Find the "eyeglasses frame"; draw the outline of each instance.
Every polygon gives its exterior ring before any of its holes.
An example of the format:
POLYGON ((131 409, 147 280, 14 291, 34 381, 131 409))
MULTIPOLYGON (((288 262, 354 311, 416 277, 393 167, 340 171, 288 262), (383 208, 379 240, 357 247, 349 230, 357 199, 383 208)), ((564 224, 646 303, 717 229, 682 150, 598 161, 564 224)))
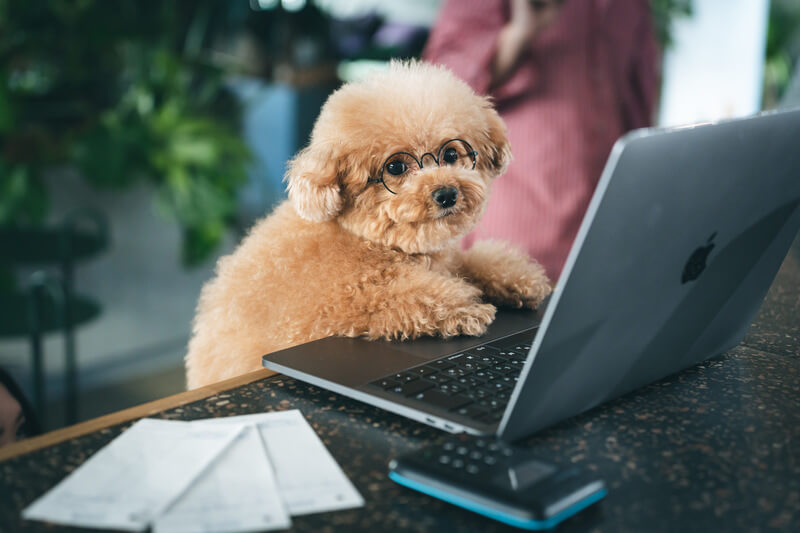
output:
POLYGON ((409 155, 418 165, 421 171, 424 167, 423 163, 425 156, 430 156, 434 161, 438 167, 441 167, 440 160, 443 148, 455 140, 464 143, 468 149, 467 155, 472 156, 472 166, 470 170, 474 170, 476 165, 478 152, 474 150, 470 143, 463 139, 458 138, 454 138, 446 141, 441 145, 435 156, 432 152, 426 152, 421 155, 419 159, 413 154, 404 151, 394 152, 385 159, 381 167, 380 177, 376 178, 368 178, 367 183, 382 183, 385 189, 392 194, 397 194, 389 188, 384 179, 383 174, 387 163, 394 157, 400 155, 409 155))

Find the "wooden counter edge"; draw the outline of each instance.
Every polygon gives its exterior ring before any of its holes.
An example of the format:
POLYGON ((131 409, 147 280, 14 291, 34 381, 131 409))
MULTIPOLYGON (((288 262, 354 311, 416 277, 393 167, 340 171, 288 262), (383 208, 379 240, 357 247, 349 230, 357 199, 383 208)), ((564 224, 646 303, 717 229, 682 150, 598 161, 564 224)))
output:
POLYGON ((28 439, 0 448, 0 461, 26 454, 77 437, 128 421, 153 415, 162 411, 203 399, 214 395, 276 374, 276 372, 266 369, 256 371, 200 388, 180 393, 130 408, 112 413, 28 439))

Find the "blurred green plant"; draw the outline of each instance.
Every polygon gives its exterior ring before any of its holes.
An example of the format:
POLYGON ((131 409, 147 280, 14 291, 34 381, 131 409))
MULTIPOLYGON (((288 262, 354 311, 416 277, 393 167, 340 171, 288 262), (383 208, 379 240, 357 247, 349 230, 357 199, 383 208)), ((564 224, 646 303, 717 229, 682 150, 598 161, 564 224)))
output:
POLYGON ((692 16, 692 0, 650 0, 651 8, 657 37, 664 50, 673 44, 672 31, 672 21, 677 18, 692 16))
POLYGON ((798 68, 797 62, 800 55, 800 3, 795 0, 772 0, 770 4, 769 21, 766 49, 766 58, 764 75, 763 108, 768 109, 776 107, 790 81, 794 70, 798 68))
POLYGON ((224 87, 224 72, 207 60, 207 48, 225 3, 205 0, 159 2, 150 0, 0 0, 0 225, 21 226, 43 224, 48 211, 47 189, 42 176, 46 168, 70 164, 95 187, 123 189, 143 180, 154 184, 159 209, 177 221, 183 229, 182 260, 189 266, 205 259, 220 241, 227 225, 233 221, 237 187, 245 181, 249 153, 237 132, 238 109, 224 87))

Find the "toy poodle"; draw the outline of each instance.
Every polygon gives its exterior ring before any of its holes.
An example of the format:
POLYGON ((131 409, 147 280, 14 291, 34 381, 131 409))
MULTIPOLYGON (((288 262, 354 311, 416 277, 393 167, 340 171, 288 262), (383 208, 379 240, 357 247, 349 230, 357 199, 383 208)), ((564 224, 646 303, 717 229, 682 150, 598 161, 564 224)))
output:
POLYGON ((309 145, 290 162, 286 176, 288 199, 256 224, 234 253, 219 260, 216 275, 202 290, 186 359, 187 387, 194 388, 259 369, 263 354, 328 336, 361 336, 371 339, 406 340, 425 335, 482 335, 495 317, 496 305, 535 308, 552 290, 543 268, 519 251, 499 242, 480 242, 462 252, 458 241, 475 226, 486 207, 492 180, 503 173, 512 157, 505 126, 490 102, 444 68, 414 61, 396 63, 364 80, 345 84, 328 98, 314 126, 309 145))

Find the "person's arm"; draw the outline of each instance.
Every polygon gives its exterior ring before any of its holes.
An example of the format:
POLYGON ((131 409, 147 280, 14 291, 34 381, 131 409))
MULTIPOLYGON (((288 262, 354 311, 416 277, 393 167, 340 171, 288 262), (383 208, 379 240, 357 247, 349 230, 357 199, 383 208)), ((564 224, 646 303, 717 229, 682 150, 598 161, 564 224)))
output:
POLYGON ((480 94, 490 94, 498 103, 512 99, 532 89, 538 83, 538 74, 534 62, 521 60, 530 47, 531 39, 551 23, 563 0, 515 0, 516 7, 505 0, 446 0, 442 6, 423 55, 425 60, 448 67, 480 94), (516 17, 512 14, 512 8, 518 9, 516 17), (536 6, 531 6, 531 2, 536 2, 536 6), (539 17, 542 12, 548 13, 539 17))
POLYGON ((437 20, 432 29, 423 56, 425 60, 446 66, 467 83, 479 94, 487 94, 492 80, 492 67, 498 35, 509 17, 507 6, 503 0, 445 0, 441 6, 437 20))
POLYGON ((20 388, 7 372, 0 367, 0 446, 13 443, 19 439, 33 436, 41 433, 38 423, 31 407, 20 388))
POLYGON ((561 8, 562 0, 511 0, 511 18, 503 27, 498 36, 495 54, 492 64, 492 75, 490 86, 495 87, 501 84, 508 79, 515 69, 534 38, 552 24, 557 18, 561 8))
POLYGON ((24 417, 21 406, 14 396, 10 393, 2 383, 0 383, 0 446, 13 443, 17 440, 17 434, 24 421, 24 417))

